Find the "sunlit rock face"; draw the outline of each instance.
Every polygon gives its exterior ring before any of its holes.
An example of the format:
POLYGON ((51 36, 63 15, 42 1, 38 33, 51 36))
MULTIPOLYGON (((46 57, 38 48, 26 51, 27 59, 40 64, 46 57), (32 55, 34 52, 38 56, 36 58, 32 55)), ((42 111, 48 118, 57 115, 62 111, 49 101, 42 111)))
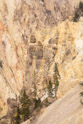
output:
POLYGON ((0 0, 0 61, 2 64, 2 66, 0 66, 0 96, 1 116, 6 113, 8 108, 7 105, 7 99, 10 98, 15 98, 17 94, 18 95, 19 95, 22 88, 24 87, 26 88, 28 93, 29 93, 33 92, 33 88, 34 86, 33 82, 35 81, 37 88, 37 94, 41 97, 45 94, 47 87, 47 83, 49 79, 53 80, 54 68, 55 62, 57 62, 60 75, 60 83, 58 91, 58 97, 62 97, 65 94, 80 81, 82 81, 83 79, 83 27, 83 23, 82 21, 75 23, 69 20, 71 18, 69 17, 73 15, 74 8, 78 4, 79 0, 74 1, 61 0, 63 1, 58 2, 58 0, 48 1, 50 0, 11 0, 0 0))

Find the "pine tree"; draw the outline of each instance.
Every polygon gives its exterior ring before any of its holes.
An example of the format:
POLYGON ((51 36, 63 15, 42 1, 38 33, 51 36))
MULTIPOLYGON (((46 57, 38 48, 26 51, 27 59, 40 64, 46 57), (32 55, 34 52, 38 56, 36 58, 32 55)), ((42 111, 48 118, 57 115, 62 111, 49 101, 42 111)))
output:
POLYGON ((25 91, 25 89, 21 98, 21 113, 23 121, 27 121, 25 120, 29 119, 30 115, 30 101, 25 91))
POLYGON ((35 103, 35 109, 39 107, 41 107, 41 99, 39 97, 38 99, 34 99, 35 103))
POLYGON ((37 95, 37 91, 36 80, 36 74, 34 70, 33 80, 34 90, 34 95, 35 99, 37 95))
POLYGON ((18 105, 17 109, 17 113, 15 119, 15 124, 20 124, 21 119, 20 116, 20 109, 18 105))
POLYGON ((48 91, 49 97, 52 97, 53 93, 52 94, 53 90, 52 87, 52 83, 50 79, 48 87, 48 91))
POLYGON ((74 14, 73 21, 76 22, 77 22, 82 15, 83 17, 83 2, 80 2, 79 5, 75 11, 75 16, 74 14))
POLYGON ((54 79, 55 89, 55 95, 56 97, 56 93, 58 89, 60 76, 59 73, 57 65, 57 63, 55 63, 54 75, 54 79))

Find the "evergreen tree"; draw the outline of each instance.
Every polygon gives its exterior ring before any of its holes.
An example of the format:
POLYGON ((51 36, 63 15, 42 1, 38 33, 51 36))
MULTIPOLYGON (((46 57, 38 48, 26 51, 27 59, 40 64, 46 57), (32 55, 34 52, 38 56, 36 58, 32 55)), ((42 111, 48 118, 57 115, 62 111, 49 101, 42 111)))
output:
POLYGON ((25 89, 21 98, 21 113, 23 121, 27 121, 25 120, 29 119, 30 115, 30 101, 25 91, 25 89))
POLYGON ((48 91, 49 97, 52 97, 53 93, 52 94, 53 90, 52 87, 52 83, 50 79, 48 86, 48 91))
POLYGON ((35 109, 39 107, 41 107, 41 99, 39 97, 38 99, 34 99, 35 103, 35 109))
POLYGON ((75 15, 73 19, 74 22, 77 22, 80 17, 79 13, 75 12, 75 15))
POLYGON ((56 93, 58 89, 59 83, 59 79, 60 77, 57 65, 57 63, 55 63, 54 75, 54 79, 55 89, 55 95, 56 97, 56 93))
POLYGON ((33 83, 34 87, 33 85, 34 89, 34 96, 36 99, 37 94, 37 90, 36 81, 36 74, 34 70, 33 81, 33 83))
POLYGON ((75 16, 74 14, 73 21, 76 22, 77 22, 82 15, 83 17, 83 2, 80 2, 79 5, 75 11, 75 16))
POLYGON ((18 105, 17 110, 17 111, 15 119, 15 124, 20 124, 21 119, 20 116, 20 109, 18 105))

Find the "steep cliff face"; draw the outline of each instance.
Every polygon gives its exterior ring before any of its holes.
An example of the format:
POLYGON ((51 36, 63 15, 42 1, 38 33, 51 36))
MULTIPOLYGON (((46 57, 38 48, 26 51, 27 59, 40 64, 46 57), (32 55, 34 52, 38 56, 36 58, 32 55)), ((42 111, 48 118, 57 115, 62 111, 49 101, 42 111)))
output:
POLYGON ((54 65, 56 61, 58 63, 58 67, 61 78, 60 79, 60 83, 58 91, 58 97, 62 97, 65 94, 73 87, 81 81, 83 80, 83 22, 77 22, 79 23, 72 22, 70 16, 72 16, 74 11, 74 9, 80 0, 71 1, 69 0, 63 0, 60 2, 57 0, 50 1, 48 0, 11 0, 1 0, 0 3, 0 64, 0 100, 1 112, 1 116, 6 113, 8 108, 7 101, 8 98, 15 98, 20 92, 23 87, 26 88, 28 93, 33 92, 34 85, 33 82, 35 81, 37 88, 37 94, 41 97, 45 96, 47 86, 47 82, 49 79, 53 80, 54 69, 54 65))

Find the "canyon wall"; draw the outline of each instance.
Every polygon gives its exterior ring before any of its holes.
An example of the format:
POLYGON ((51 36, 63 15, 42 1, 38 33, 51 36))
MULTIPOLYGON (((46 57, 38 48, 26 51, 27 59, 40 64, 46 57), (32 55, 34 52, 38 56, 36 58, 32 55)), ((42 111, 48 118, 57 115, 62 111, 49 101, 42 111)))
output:
POLYGON ((57 63, 59 72, 60 74, 60 82, 58 92, 58 98, 62 97, 65 94, 72 88, 76 86, 79 82, 83 81, 83 24, 82 19, 78 22, 74 22, 72 21, 72 17, 74 13, 74 11, 77 5, 80 0, 71 1, 69 0, 63 0, 60 2, 57 0, 50 1, 48 0, 11 0, 0 0, 0 108, 1 112, 0 113, 1 117, 6 114, 6 113, 8 109, 8 102, 7 102, 9 98, 14 99, 18 96, 23 88, 26 88, 28 94, 34 91, 34 86, 33 82, 35 81, 37 88, 37 95, 41 97, 45 96, 45 95, 47 91, 47 84, 48 80, 53 80, 54 68, 55 62, 57 63))

